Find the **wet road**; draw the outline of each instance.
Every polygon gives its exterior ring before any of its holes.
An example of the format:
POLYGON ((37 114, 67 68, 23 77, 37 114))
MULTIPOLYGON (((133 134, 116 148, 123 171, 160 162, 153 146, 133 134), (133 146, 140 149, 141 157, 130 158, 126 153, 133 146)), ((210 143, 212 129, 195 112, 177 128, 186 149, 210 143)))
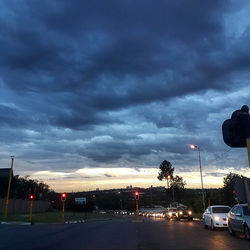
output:
POLYGON ((113 220, 107 221, 89 222, 81 224, 76 224, 62 225, 62 224, 23 226, 25 225, 0 225, 0 249, 12 250, 21 249, 65 249, 69 250, 74 249, 99 250, 159 250, 172 249, 176 250, 181 249, 205 249, 209 250, 216 249, 222 250, 239 249, 250 249, 250 242, 243 239, 241 235, 233 237, 225 230, 212 231, 204 229, 201 222, 194 221, 192 222, 184 221, 150 220, 152 219, 142 220, 137 221, 128 219, 113 220))

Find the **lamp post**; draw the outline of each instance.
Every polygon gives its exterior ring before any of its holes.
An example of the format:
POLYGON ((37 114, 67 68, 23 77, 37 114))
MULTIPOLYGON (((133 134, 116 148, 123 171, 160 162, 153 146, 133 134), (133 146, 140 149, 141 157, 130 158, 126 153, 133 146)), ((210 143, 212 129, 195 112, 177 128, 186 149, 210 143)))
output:
POLYGON ((203 213, 205 210, 205 203, 204 194, 203 181, 202 172, 201 161, 200 152, 200 148, 196 145, 191 144, 190 147, 192 150, 197 149, 198 151, 199 160, 200 170, 201 181, 202 193, 202 197, 203 209, 203 213))
POLYGON ((168 190, 169 188, 169 183, 171 180, 172 184, 172 194, 173 204, 175 202, 174 187, 174 179, 173 181, 174 177, 170 175, 167 176, 168 184, 168 190))
POLYGON ((8 189, 6 199, 4 214, 4 220, 8 219, 7 218, 8 207, 9 201, 10 191, 12 178, 13 176, 13 170, 14 156, 11 156, 11 166, 9 176, 8 189))
POLYGON ((122 194, 120 190, 118 193, 120 196, 120 209, 123 210, 122 201, 122 194))

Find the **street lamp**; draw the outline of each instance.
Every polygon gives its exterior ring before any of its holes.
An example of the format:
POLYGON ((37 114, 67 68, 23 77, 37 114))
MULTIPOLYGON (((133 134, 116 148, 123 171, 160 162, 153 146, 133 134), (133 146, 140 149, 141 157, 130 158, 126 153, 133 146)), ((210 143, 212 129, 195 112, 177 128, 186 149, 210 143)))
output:
POLYGON ((202 172, 201 161, 200 152, 200 148, 196 145, 191 144, 190 147, 192 150, 197 149, 198 151, 199 160, 200 170, 201 181, 202 191, 202 197, 203 209, 203 213, 205 210, 205 205, 204 194, 203 181, 202 172))
POLYGON ((172 190, 173 204, 175 202, 174 187, 174 177, 170 175, 167 176, 168 190, 169 188, 169 182, 172 181, 172 190))
POLYGON ((120 209, 123 210, 122 201, 122 195, 121 191, 118 191, 118 195, 120 196, 120 209))

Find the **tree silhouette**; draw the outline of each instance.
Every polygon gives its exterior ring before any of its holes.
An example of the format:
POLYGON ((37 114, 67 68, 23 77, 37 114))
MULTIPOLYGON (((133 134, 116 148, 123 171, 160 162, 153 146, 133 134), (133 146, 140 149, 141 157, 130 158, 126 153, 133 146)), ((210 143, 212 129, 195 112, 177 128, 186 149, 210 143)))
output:
POLYGON ((181 176, 175 175, 177 176, 173 177, 173 179, 172 179, 170 187, 175 189, 176 190, 183 190, 185 187, 186 183, 181 176))
POLYGON ((230 172, 227 176, 223 178, 223 184, 224 182, 223 190, 224 200, 225 204, 227 204, 231 206, 233 206, 236 202, 233 195, 234 185, 237 179, 238 178, 242 178, 243 176, 238 174, 232 173, 230 172))
POLYGON ((165 160, 160 164, 159 169, 161 170, 159 171, 157 179, 158 178, 161 182, 163 179, 167 180, 167 183, 169 189, 169 180, 173 178, 174 168, 173 168, 171 163, 169 161, 165 160))

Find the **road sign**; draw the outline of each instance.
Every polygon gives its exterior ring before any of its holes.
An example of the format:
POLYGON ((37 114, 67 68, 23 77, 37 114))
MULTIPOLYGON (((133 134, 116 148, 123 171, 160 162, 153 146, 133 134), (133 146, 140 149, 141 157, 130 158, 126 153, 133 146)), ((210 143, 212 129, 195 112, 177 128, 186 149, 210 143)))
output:
POLYGON ((78 204, 86 204, 86 197, 76 197, 75 199, 75 203, 78 204))

